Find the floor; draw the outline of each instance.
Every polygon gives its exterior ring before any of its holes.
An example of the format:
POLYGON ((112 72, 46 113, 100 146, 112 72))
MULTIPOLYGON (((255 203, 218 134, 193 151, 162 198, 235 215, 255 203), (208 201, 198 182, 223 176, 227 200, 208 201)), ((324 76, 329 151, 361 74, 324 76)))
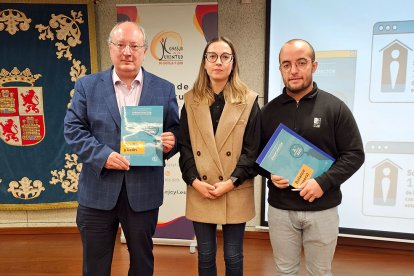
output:
MULTIPOLYGON (((81 275, 82 254, 80 236, 76 233, 46 234, 0 234, 0 275, 14 276, 27 275, 33 276, 40 275, 81 275)), ((333 264, 334 275, 359 276, 414 276, 414 250, 401 250, 378 248, 354 245, 338 245, 333 264)), ((191 254, 189 247, 162 245, 155 245, 154 249, 155 261, 155 275, 165 276, 184 275, 197 275, 197 253, 191 254)), ((244 276, 276 275, 273 263, 271 246, 268 239, 246 238, 244 245, 245 270, 244 276)), ((121 244, 118 239, 115 250, 112 269, 112 275, 127 275, 129 260, 126 244, 121 244)), ((220 244, 217 257, 218 275, 224 275, 222 248, 220 244)), ((306 275, 303 266, 300 275, 306 275)), ((222 240, 219 236, 219 245, 222 240)))

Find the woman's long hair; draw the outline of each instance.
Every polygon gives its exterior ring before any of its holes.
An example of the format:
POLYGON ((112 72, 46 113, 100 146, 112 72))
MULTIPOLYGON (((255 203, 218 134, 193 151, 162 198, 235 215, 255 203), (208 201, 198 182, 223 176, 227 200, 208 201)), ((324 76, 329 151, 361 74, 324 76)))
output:
POLYGON ((229 45, 232 51, 233 58, 232 63, 233 63, 232 70, 228 78, 228 81, 223 90, 224 96, 226 101, 234 104, 245 103, 248 89, 247 85, 240 79, 239 74, 238 62, 238 58, 236 54, 234 46, 230 39, 220 36, 220 37, 213 39, 207 43, 203 53, 198 75, 193 87, 193 92, 196 98, 200 100, 207 99, 209 106, 214 102, 214 92, 212 89, 210 79, 204 67, 205 67, 206 60, 205 56, 208 48, 211 44, 217 42, 222 41, 229 45))

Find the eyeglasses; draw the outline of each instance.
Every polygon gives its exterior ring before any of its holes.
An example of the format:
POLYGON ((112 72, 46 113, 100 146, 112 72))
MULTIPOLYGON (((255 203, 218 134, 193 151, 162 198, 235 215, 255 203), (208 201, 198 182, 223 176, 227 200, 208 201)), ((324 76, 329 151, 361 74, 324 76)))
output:
MULTIPOLYGON (((294 62, 295 65, 298 70, 302 70, 306 69, 306 68, 308 64, 313 62, 312 60, 308 60, 308 59, 303 58, 294 62)), ((287 61, 280 64, 280 69, 284 72, 289 72, 292 68, 292 63, 287 61)))
MULTIPOLYGON (((233 55, 228 53, 223 53, 220 55, 220 59, 223 64, 230 64, 233 59, 233 55)), ((211 63, 213 63, 217 61, 218 57, 219 57, 217 53, 213 52, 208 52, 205 54, 205 58, 211 63)))
POLYGON ((133 52, 137 52, 139 49, 144 48, 147 46, 145 45, 127 44, 119 43, 115 43, 111 41, 109 42, 114 45, 120 52, 124 51, 128 46, 132 53, 133 52))

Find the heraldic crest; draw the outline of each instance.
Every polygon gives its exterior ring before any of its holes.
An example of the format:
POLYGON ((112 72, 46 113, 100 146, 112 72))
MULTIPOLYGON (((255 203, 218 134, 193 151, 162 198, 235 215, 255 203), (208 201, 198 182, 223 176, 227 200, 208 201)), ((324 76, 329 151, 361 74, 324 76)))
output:
POLYGON ((42 141, 45 135, 45 126, 42 87, 35 87, 34 82, 42 76, 40 74, 32 75, 31 71, 27 68, 21 72, 15 67, 10 72, 3 68, 0 72, 0 137, 6 143, 13 146, 29 146, 37 144, 42 141), (23 84, 27 86, 13 86, 8 84, 23 84))

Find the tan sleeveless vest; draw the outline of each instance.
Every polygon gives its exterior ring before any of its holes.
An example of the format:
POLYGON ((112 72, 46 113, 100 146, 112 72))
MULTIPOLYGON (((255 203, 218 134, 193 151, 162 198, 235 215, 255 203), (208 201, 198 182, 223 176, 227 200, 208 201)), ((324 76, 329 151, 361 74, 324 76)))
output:
MULTIPOLYGON (((184 95, 185 106, 188 118, 188 124, 192 147, 193 152, 198 172, 203 181, 212 184, 222 181, 228 180, 234 170, 241 153, 243 142, 243 137, 252 107, 257 97, 255 92, 249 91, 247 95, 247 99, 245 104, 234 104, 226 103, 214 136, 209 106, 206 100, 201 101, 195 100, 192 90, 184 95)), ((187 187, 186 216, 189 220, 200 222, 219 224, 230 224, 247 222, 255 216, 253 179, 248 179, 238 187, 220 197, 213 200, 202 197, 200 193, 191 186, 187 187)))

